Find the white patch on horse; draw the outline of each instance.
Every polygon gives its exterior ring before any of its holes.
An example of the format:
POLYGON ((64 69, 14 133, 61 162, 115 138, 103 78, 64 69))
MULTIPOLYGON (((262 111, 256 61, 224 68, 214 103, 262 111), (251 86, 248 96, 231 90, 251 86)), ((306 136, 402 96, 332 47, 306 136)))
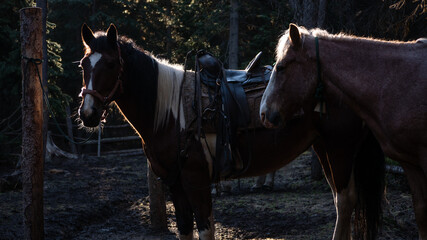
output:
POLYGON ((92 68, 93 70, 95 66, 101 58, 102 56, 103 55, 97 52, 95 52, 91 54, 89 58, 92 68))
POLYGON ((212 177, 213 169, 213 161, 212 157, 215 157, 216 149, 216 141, 217 135, 215 134, 205 134, 206 138, 206 140, 202 138, 200 140, 202 145, 204 154, 205 154, 205 158, 208 163, 210 177, 212 177))
POLYGON ((214 220, 213 215, 211 210, 211 213, 209 217, 209 223, 208 229, 203 230, 199 232, 199 239, 204 240, 213 240, 215 239, 214 234, 215 236, 215 231, 214 220))
POLYGON ((171 113, 176 121, 179 117, 179 122, 181 130, 185 128, 185 119, 182 99, 179 107, 180 87, 183 79, 184 73, 182 66, 168 64, 167 62, 156 59, 158 64, 158 79, 157 96, 155 112, 154 123, 154 131, 156 132, 159 128, 164 126, 169 121, 171 113), (178 112, 180 108, 180 112, 178 112))
MULTIPOLYGON (((274 88, 273 86, 274 84, 276 74, 276 70, 274 68, 273 71, 271 75, 269 83, 262 97, 262 99, 260 105, 260 111, 259 109, 260 119, 262 116, 262 114, 267 114, 267 110, 269 110, 271 114, 271 112, 278 112, 279 110, 278 104, 277 101, 269 101, 269 105, 267 105, 268 99, 266 98, 270 98, 275 95, 269 93, 272 92, 274 88)), ((262 124, 264 124, 268 123, 268 119, 264 119, 267 120, 262 124)))
MULTIPOLYGON (((273 81, 275 81, 276 73, 276 69, 274 68, 271 74, 269 82, 265 91, 262 97, 261 104, 259 112, 260 116, 260 119, 262 114, 266 114, 267 109, 272 109, 271 106, 267 106, 267 99, 265 99, 269 96, 271 96, 270 92, 272 91, 273 85, 273 81)), ((274 108, 273 110, 275 110, 274 108)))
MULTIPOLYGON (((93 90, 93 70, 95 67, 97 63, 98 63, 102 56, 103 55, 97 52, 95 52, 89 56, 89 60, 92 68, 91 69, 92 71, 88 74, 90 74, 90 79, 87 85, 87 89, 89 90, 93 90)), ((83 114, 87 115, 85 116, 90 116, 92 113, 92 107, 94 103, 94 97, 90 94, 86 94, 84 98, 84 103, 82 109, 83 114)))
POLYGON ((205 229, 207 230, 202 230, 199 234, 199 239, 202 240, 212 240, 214 239, 212 235, 213 235, 211 230, 209 229, 205 229))

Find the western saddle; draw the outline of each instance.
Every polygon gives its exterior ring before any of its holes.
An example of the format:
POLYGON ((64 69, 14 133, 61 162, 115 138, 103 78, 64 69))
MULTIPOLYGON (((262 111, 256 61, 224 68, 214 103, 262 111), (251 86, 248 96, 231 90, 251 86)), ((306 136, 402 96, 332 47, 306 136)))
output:
POLYGON ((217 181, 228 178, 238 176, 246 170, 250 162, 250 159, 242 159, 238 150, 237 143, 238 134, 247 134, 249 129, 259 127, 259 124, 251 122, 251 120, 258 121, 258 117, 259 102, 263 92, 269 80, 272 70, 272 66, 261 66, 260 63, 262 52, 259 52, 248 65, 245 70, 240 70, 224 69, 222 62, 217 59, 211 54, 203 49, 197 52, 195 65, 196 75, 195 83, 194 87, 195 91, 193 105, 195 109, 198 135, 203 138, 204 134, 209 132, 208 128, 215 129, 211 132, 216 133, 216 148, 213 166, 213 180, 217 181), (208 107, 202 104, 202 94, 209 99, 208 107), (249 104, 250 99, 253 104, 249 104), (247 93, 253 95, 247 96, 247 93))

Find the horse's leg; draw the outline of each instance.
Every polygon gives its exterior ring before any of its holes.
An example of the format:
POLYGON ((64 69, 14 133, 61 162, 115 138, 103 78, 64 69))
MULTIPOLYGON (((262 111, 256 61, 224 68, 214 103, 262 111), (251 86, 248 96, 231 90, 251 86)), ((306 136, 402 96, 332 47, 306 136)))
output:
POLYGON ((335 197, 334 201, 336 208, 337 213, 337 217, 335 229, 333 239, 351 239, 351 219, 352 213, 356 205, 357 201, 357 194, 355 186, 354 177, 353 173, 352 173, 347 187, 336 193, 336 197, 335 197))
POLYGON ((419 167, 401 162, 401 164, 405 171, 408 181, 410 187, 412 192, 412 198, 414 207, 415 215, 419 233, 419 240, 427 240, 427 178, 422 169, 419 167))
POLYGON ((179 235, 180 240, 193 240, 193 214, 190 203, 180 183, 176 183, 174 186, 170 187, 170 191, 172 200, 175 208, 175 212, 177 224, 180 236, 179 235))
POLYGON ((265 187, 270 190, 273 190, 274 186, 275 172, 275 171, 272 172, 266 175, 266 179, 264 184, 262 185, 265 187))
POLYGON ((337 167, 333 165, 335 161, 331 163, 329 158, 322 143, 317 143, 312 146, 318 156, 323 169, 327 180, 331 188, 334 200, 334 204, 336 208, 337 217, 333 237, 334 240, 343 239, 351 239, 351 216, 356 204, 357 200, 357 196, 355 187, 353 173, 351 176, 346 187, 339 190, 338 192, 336 180, 333 176, 333 169, 337 167))
POLYGON ((197 185, 191 186, 186 186, 185 191, 180 184, 177 184, 171 188, 171 194, 174 205, 178 228, 181 240, 188 240, 193 239, 193 210, 199 233, 199 238, 202 240, 214 240, 214 224, 212 212, 212 201, 210 191, 210 187, 208 186, 203 189, 197 189, 197 185))
POLYGON ((253 191, 261 189, 262 185, 264 184, 266 179, 266 175, 260 175, 262 176, 258 176, 256 179, 256 183, 251 187, 251 191, 252 189, 253 191))
POLYGON ((251 190, 254 191, 259 189, 263 187, 269 190, 272 190, 274 186, 275 171, 271 172, 266 175, 262 175, 257 177, 256 183, 251 187, 251 190))
POLYGON ((199 239, 202 240, 214 240, 215 238, 214 234, 215 234, 214 224, 214 220, 212 212, 212 209, 211 209, 209 217, 207 218, 201 215, 196 214, 195 216, 198 229, 199 233, 199 239))
POLYGON ((203 150, 202 149, 202 144, 194 139, 193 143, 189 144, 188 157, 185 163, 185 167, 182 169, 181 176, 181 180, 183 184, 186 195, 193 210, 199 234, 199 239, 204 240, 214 240, 214 224, 212 212, 212 196, 210 192, 211 180, 209 172, 210 167, 203 150))
POLYGON ((195 185, 193 186, 189 186, 186 190, 189 201, 192 209, 193 209, 198 231, 199 233, 199 238, 202 240, 214 240, 214 224, 212 210, 212 200, 209 185, 204 188, 197 188, 201 185, 195 185))

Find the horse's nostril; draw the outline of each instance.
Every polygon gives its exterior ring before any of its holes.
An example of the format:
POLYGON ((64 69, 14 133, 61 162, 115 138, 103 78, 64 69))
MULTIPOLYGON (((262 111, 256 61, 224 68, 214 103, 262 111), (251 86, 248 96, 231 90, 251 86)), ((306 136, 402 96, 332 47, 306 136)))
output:
POLYGON ((276 126, 279 125, 280 121, 280 116, 279 112, 275 112, 271 113, 268 117, 268 121, 274 125, 276 126))
POLYGON ((279 112, 271 112, 273 113, 267 112, 261 112, 260 114, 260 118, 263 125, 267 128, 275 128, 279 126, 281 121, 281 118, 279 112))
POLYGON ((96 116, 97 114, 97 108, 93 107, 91 107, 92 112, 93 113, 91 114, 96 116))
POLYGON ((263 111, 261 114, 261 122, 263 122, 264 124, 265 120, 265 114, 263 111))

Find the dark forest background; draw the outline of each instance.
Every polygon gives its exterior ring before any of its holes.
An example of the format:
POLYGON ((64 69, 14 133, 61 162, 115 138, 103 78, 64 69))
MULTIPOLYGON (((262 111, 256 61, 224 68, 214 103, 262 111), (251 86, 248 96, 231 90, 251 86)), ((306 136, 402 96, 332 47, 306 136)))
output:
MULTIPOLYGON (((368 36, 392 40, 412 40, 422 37, 427 37, 427 11, 426 0, 351 0, 347 1, 335 0, 240 0, 199 1, 193 0, 116 0, 110 1, 88 0, 47 0, 47 11, 48 90, 50 102, 59 121, 65 118, 65 106, 70 105, 72 111, 77 108, 79 101, 78 94, 81 87, 81 73, 76 62, 83 56, 83 47, 80 37, 80 26, 86 22, 93 30, 104 30, 113 22, 118 28, 120 34, 130 37, 139 45, 159 57, 167 59, 174 63, 184 63, 185 54, 192 49, 206 49, 214 54, 228 66, 230 57, 237 58, 237 68, 243 68, 258 51, 264 51, 263 64, 273 64, 275 46, 280 35, 288 27, 289 23, 294 22, 307 27, 321 27, 333 33, 344 32, 361 36, 368 36), (237 48, 230 44, 230 33, 238 31, 238 41, 237 48), (230 27, 230 16, 233 11, 237 13, 238 25, 230 27)), ((20 140, 21 58, 19 36, 19 8, 36 5, 35 1, 13 0, 0 0, 0 159, 4 159, 14 153, 20 153, 20 140)))

